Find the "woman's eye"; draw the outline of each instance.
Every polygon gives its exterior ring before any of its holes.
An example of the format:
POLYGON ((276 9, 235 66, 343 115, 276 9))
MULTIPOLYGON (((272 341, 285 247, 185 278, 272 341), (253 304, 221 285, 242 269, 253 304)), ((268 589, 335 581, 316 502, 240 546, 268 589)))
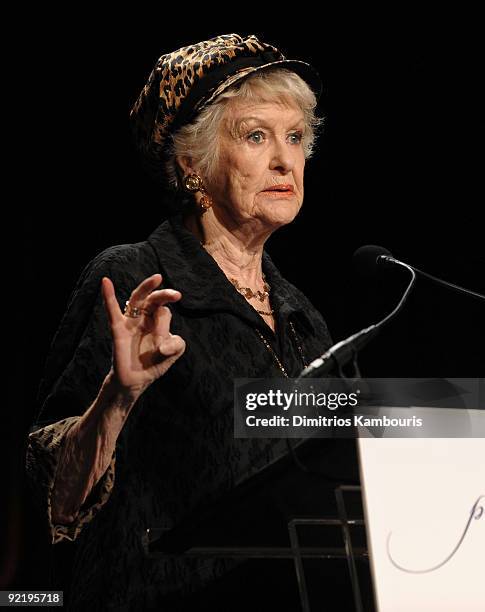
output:
POLYGON ((263 132, 258 130, 258 131, 253 132, 248 136, 248 140, 257 144, 259 144, 263 142, 264 138, 264 134, 263 132))
POLYGON ((303 136, 301 132, 296 132, 298 133, 293 133, 289 134, 289 139, 292 144, 300 144, 302 141, 303 136))

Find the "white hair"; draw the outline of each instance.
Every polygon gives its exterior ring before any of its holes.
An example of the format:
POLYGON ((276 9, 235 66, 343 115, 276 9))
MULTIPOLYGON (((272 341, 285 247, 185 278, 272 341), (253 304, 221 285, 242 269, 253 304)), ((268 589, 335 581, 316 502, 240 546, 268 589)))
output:
POLYGON ((229 88, 217 97, 215 101, 201 111, 193 122, 180 128, 173 136, 169 151, 169 159, 165 168, 170 186, 177 189, 179 185, 180 171, 176 160, 177 156, 190 158, 203 178, 210 181, 217 171, 219 156, 218 138, 220 125, 224 117, 228 101, 235 98, 256 103, 272 101, 278 101, 287 105, 291 99, 303 112, 305 125, 303 140, 303 146, 306 159, 310 158, 313 152, 317 128, 323 123, 323 119, 316 116, 315 111, 317 103, 316 97, 306 82, 295 73, 285 69, 277 68, 258 72, 229 88))

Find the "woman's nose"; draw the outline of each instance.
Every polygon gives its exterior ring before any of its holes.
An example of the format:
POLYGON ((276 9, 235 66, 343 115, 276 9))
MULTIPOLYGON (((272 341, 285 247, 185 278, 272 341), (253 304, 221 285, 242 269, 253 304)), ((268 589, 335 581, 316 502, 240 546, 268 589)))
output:
POLYGON ((279 171, 286 174, 293 169, 295 162, 295 155, 291 150, 291 146, 284 140, 278 139, 274 141, 270 165, 270 169, 279 171))

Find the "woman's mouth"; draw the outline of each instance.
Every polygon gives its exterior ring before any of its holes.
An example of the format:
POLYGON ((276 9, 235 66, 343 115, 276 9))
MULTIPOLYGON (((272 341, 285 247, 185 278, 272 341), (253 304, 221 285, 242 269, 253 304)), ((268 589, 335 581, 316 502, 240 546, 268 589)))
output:
POLYGON ((261 192, 270 196, 275 197, 286 197, 294 195, 294 189, 293 185, 287 184, 289 185, 277 185, 267 188, 261 192))

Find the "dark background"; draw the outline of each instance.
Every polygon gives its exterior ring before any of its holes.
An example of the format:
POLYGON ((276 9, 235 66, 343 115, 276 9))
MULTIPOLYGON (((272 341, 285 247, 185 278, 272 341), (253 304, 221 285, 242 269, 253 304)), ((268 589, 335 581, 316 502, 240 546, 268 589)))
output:
MULTIPOLYGON (((306 293, 323 314, 336 341, 377 320, 393 306, 407 277, 398 272, 365 282, 352 272, 352 254, 357 247, 368 243, 384 245, 399 258, 429 272, 485 294, 485 258, 482 220, 484 116, 483 57, 473 15, 375 14, 313 17, 312 11, 260 21, 241 6, 241 18, 215 17, 210 27, 202 26, 203 18, 197 11, 176 15, 161 10, 125 13, 102 18, 97 14, 45 15, 34 34, 21 38, 25 57, 15 77, 24 94, 10 93, 20 112, 18 123, 25 131, 18 155, 24 169, 10 206, 20 219, 4 227, 22 300, 14 352, 16 367, 10 386, 17 427, 11 441, 20 458, 25 430, 31 425, 36 391, 48 347, 78 276, 91 257, 110 245, 144 240, 162 220, 158 187, 143 174, 129 139, 128 113, 158 56, 178 47, 223 33, 255 34, 279 47, 288 57, 307 60, 318 69, 326 87, 320 110, 327 117, 316 156, 307 165, 305 204, 296 222, 272 236, 267 248, 283 274, 306 293)), ((360 357, 362 373, 368 376, 418 376, 477 377, 485 374, 485 302, 462 296, 420 279, 404 311, 360 357)))
MULTIPOLYGON (((364 243, 383 244, 397 257, 431 273, 480 292, 485 293, 485 263, 483 229, 478 215, 484 200, 481 170, 483 163, 484 119, 483 59, 472 30, 457 23, 450 31, 436 21, 427 26, 417 20, 409 30, 403 21, 390 22, 386 30, 371 22, 352 29, 342 21, 309 31, 271 26, 261 29, 228 20, 211 28, 200 26, 161 28, 162 16, 153 15, 142 22, 111 29, 94 21, 78 32, 68 28, 46 39, 37 54, 35 101, 38 120, 34 156, 42 169, 34 198, 26 211, 30 232, 26 253, 39 322, 30 341, 30 350, 36 351, 27 385, 30 393, 35 388, 44 356, 73 286, 85 264, 97 253, 112 244, 144 240, 161 221, 158 187, 143 174, 130 142, 128 113, 158 56, 195 40, 230 31, 256 34, 280 47, 288 57, 307 59, 320 71, 326 87, 320 110, 327 118, 317 154, 307 165, 305 205, 296 222, 273 235, 267 248, 284 274, 310 297, 326 318, 336 341, 373 321, 393 304, 405 277, 398 273, 363 286, 351 273, 352 252, 364 243)), ((420 280, 403 315, 362 356, 363 373, 378 376, 477 376, 485 372, 483 342, 485 304, 420 280)))

